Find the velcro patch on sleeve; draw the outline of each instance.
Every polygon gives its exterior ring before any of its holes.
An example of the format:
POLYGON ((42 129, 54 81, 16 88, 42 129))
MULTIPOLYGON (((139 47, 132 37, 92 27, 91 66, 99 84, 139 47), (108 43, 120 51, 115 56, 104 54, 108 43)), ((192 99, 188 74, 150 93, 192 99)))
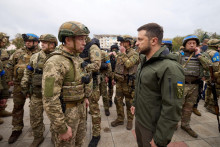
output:
POLYGON ((53 97, 54 87, 55 78, 53 77, 47 77, 45 80, 45 81, 44 96, 47 97, 53 97))

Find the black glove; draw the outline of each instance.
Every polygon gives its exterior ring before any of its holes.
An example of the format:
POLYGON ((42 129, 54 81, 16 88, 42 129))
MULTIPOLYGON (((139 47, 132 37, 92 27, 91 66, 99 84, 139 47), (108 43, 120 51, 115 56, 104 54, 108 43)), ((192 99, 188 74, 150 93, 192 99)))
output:
POLYGON ((81 64, 82 69, 83 68, 87 66, 89 63, 85 61, 82 63, 81 64))
POLYGON ((108 67, 107 63, 103 63, 102 61, 101 65, 100 70, 104 70, 108 69, 108 67))
POLYGON ((90 76, 88 75, 84 76, 82 78, 82 83, 87 84, 89 84, 90 80, 90 76))

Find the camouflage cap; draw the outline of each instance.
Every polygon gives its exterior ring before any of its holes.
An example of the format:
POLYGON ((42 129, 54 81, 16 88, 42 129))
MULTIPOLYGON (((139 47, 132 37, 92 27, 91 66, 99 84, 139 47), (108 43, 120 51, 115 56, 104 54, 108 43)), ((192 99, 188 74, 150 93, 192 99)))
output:
POLYGON ((5 43, 9 40, 9 36, 6 35, 6 33, 0 32, 0 41, 5 42, 5 43))
POLYGON ((208 42, 208 46, 211 47, 211 46, 214 47, 220 47, 220 39, 210 39, 208 42))
POLYGON ((57 38, 53 35, 51 34, 44 34, 40 36, 39 40, 41 41, 45 41, 55 43, 55 46, 59 45, 58 44, 57 38))
POLYGON ((83 24, 79 22, 73 21, 68 21, 70 22, 66 22, 61 25, 59 29, 58 38, 60 42, 63 42, 64 37, 71 36, 79 36, 83 35, 84 36, 88 36, 90 32, 88 28, 83 24))

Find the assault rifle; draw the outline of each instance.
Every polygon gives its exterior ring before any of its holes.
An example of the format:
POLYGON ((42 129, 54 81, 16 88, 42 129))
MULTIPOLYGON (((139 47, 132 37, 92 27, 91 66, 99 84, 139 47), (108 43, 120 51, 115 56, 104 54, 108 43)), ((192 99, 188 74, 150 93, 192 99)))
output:
POLYGON ((212 91, 214 102, 215 112, 217 117, 218 125, 219 133, 220 131, 219 116, 219 109, 217 96, 215 84, 214 72, 213 71, 213 66, 209 66, 209 68, 211 79, 211 85, 212 91))

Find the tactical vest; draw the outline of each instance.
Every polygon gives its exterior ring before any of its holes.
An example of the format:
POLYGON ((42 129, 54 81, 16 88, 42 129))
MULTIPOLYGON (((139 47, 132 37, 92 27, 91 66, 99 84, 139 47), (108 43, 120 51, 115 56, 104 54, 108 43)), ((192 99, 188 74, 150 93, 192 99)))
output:
POLYGON ((62 95, 61 93, 64 102, 71 102, 83 100, 85 97, 85 85, 86 84, 82 83, 82 77, 86 75, 86 74, 82 68, 81 69, 81 64, 83 61, 84 60, 79 57, 71 56, 66 55, 61 52, 55 52, 50 54, 52 55, 50 56, 55 55, 60 55, 64 56, 64 57, 69 59, 70 62, 69 63, 71 64, 70 69, 66 74, 64 78, 64 80, 62 88, 62 95))
POLYGON ((16 64, 14 68, 14 72, 15 80, 18 82, 20 82, 23 76, 24 72, 24 70, 28 64, 30 60, 31 55, 29 55, 26 53, 24 54, 18 58, 18 63, 16 64))
POLYGON ((94 38, 90 41, 92 42, 87 43, 82 53, 81 52, 79 56, 82 58, 83 58, 83 60, 89 63, 91 63, 89 54, 90 52, 90 47, 95 44, 96 45, 100 48, 100 44, 98 39, 94 38))
MULTIPOLYGON (((129 69, 125 68, 125 65, 124 64, 121 56, 120 55, 117 59, 115 70, 115 73, 121 75, 121 76, 124 75, 124 76, 131 75, 135 75, 135 74, 137 71, 138 63, 133 66, 130 68, 129 69)), ((129 58, 134 54, 134 50, 132 49, 128 52, 127 57, 129 58)))
MULTIPOLYGON (((200 75, 200 71, 201 69, 199 60, 195 57, 192 57, 189 61, 184 68, 184 72, 185 78, 186 83, 192 83, 198 80, 200 75)), ((181 60, 181 65, 183 65, 188 61, 189 57, 187 56, 185 56, 185 55, 182 51, 181 56, 180 62, 181 60)))

